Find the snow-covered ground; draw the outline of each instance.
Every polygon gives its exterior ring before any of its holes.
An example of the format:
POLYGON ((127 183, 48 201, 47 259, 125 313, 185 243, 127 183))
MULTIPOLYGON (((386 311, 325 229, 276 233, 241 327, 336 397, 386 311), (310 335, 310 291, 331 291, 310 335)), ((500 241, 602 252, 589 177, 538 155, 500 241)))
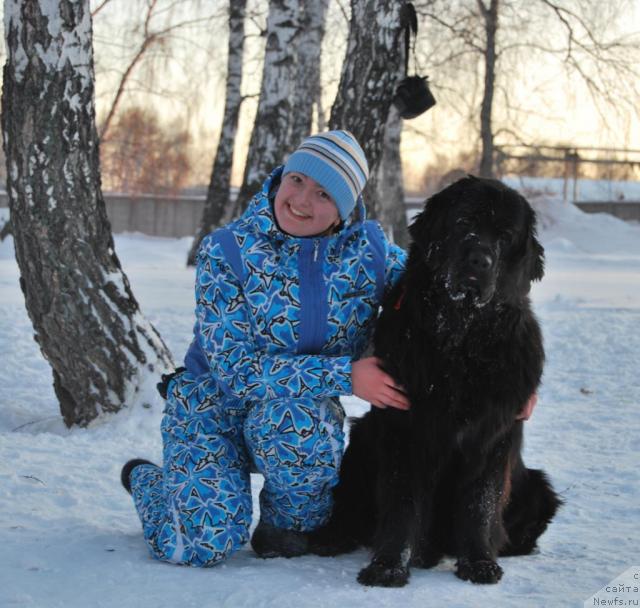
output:
MULTIPOLYGON (((613 201, 617 202, 634 201, 640 201, 640 181, 630 181, 580 178, 575 185, 573 180, 569 179, 566 184, 567 196, 573 200, 575 187, 575 200, 584 202, 589 201, 613 201)), ((503 181, 512 187, 522 189, 529 192, 535 192, 562 198, 566 180, 562 178, 537 177, 513 175, 504 176, 503 181)))
MULTIPOLYGON (((533 298, 545 335, 548 360, 539 405, 526 427, 526 464, 545 468, 567 503, 540 542, 540 551, 536 555, 501 559, 506 574, 498 586, 475 586, 455 578, 451 559, 430 571, 414 570, 409 585, 402 589, 363 588, 354 581, 358 570, 368 562, 366 551, 331 559, 310 556, 294 559, 259 560, 248 547, 214 569, 201 570, 165 565, 149 558, 131 500, 120 486, 119 471, 124 461, 137 455, 160 462, 160 400, 149 392, 152 408, 135 407, 84 429, 66 430, 61 422, 51 384, 51 372, 35 344, 19 287, 11 238, 0 244, 0 601, 0 607, 76 608, 95 607, 301 607, 428 606, 467 607, 490 606, 578 606, 624 570, 639 566, 640 526, 640 227, 603 215, 587 215, 558 201, 537 200, 542 239, 547 251, 547 277, 534 289, 533 298)), ((188 345, 192 323, 193 271, 183 267, 189 241, 119 234, 115 246, 143 309, 180 360, 188 345)), ((366 405, 353 397, 344 400, 350 415, 365 411, 366 405)), ((262 481, 257 475, 253 480, 256 497, 262 481)))

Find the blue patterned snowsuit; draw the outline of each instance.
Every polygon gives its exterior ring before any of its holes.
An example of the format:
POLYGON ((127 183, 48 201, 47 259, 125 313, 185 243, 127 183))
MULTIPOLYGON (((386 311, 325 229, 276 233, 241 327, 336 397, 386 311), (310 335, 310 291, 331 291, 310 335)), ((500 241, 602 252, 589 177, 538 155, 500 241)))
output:
MULTIPOLYGON (((378 224, 356 218, 331 237, 297 238, 281 233, 274 221, 271 200, 283 169, 274 170, 241 218, 204 239, 199 253, 196 280, 196 320, 194 341, 185 358, 186 370, 170 381, 162 427, 164 468, 144 464, 133 469, 131 480, 133 499, 143 525, 144 536, 154 558, 181 564, 210 567, 247 543, 252 514, 250 471, 254 466, 266 478, 260 497, 261 520, 276 527, 304 531, 312 529, 324 523, 331 509, 331 488, 335 485, 343 448, 343 412, 337 397, 351 394, 351 361, 360 358, 369 340, 383 290, 397 280, 405 262, 405 252, 386 241, 378 224)), ((353 216, 365 216, 361 199, 353 216)))

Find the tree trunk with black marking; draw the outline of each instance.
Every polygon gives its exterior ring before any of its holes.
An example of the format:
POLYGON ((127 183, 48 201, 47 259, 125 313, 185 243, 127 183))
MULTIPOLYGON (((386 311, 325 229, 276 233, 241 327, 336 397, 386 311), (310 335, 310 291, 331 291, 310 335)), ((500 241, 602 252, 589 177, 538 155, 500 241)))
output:
POLYGON ((404 248, 408 248, 409 242, 407 226, 406 209, 404 201, 404 185, 400 149, 402 126, 403 121, 397 108, 392 105, 389 111, 384 139, 382 158, 378 168, 377 191, 377 203, 380 211, 378 219, 389 233, 395 243, 404 248))
POLYGON ((270 0, 266 36, 266 45, 261 89, 257 112, 250 141, 242 186, 236 202, 236 210, 240 211, 260 188, 263 181, 269 172, 284 161, 289 145, 290 123, 293 109, 291 105, 294 81, 297 67, 296 62, 297 46, 302 29, 303 0, 270 0))
POLYGON ((485 6, 483 0, 477 0, 484 22, 485 39, 484 56, 484 64, 485 70, 483 95, 480 119, 481 127, 480 131, 482 147, 479 172, 482 177, 492 178, 494 174, 493 168, 494 142, 492 122, 492 114, 496 72, 496 37, 498 28, 499 0, 490 0, 489 7, 485 6))
POLYGON ((7 183, 17 259, 26 306, 35 331, 35 338, 52 368, 54 387, 66 425, 86 425, 103 412, 115 412, 134 401, 145 375, 163 372, 171 363, 171 355, 153 326, 143 317, 117 257, 101 191, 94 103, 94 77, 89 0, 6 0, 4 14, 8 59, 4 69, 2 124, 8 173, 7 183))
MULTIPOLYGON (((405 0, 351 0, 352 11, 347 51, 337 95, 332 108, 330 122, 330 129, 345 129, 353 133, 365 152, 369 165, 371 177, 365 190, 365 201, 374 202, 378 166, 381 158, 385 129, 390 106, 394 95, 403 58, 402 43, 403 26, 402 18, 405 0)), ((375 204, 368 204, 369 216, 377 217, 379 210, 375 204)))
POLYGON ((189 253, 187 263, 194 266, 200 243, 205 236, 223 223, 229 213, 231 204, 230 195, 231 176, 238 121, 242 100, 241 89, 244 41, 244 25, 246 0, 231 0, 229 7, 229 34, 225 102, 222 127, 215 158, 200 226, 189 253))
POLYGON ((296 74, 293 85, 291 106, 290 129, 287 144, 286 154, 293 152, 305 137, 309 136, 312 128, 313 116, 313 108, 316 104, 318 116, 322 110, 319 104, 321 96, 321 49, 325 31, 326 12, 329 4, 328 0, 315 0, 304 4, 304 10, 301 16, 302 24, 300 39, 297 45, 296 67, 296 74))

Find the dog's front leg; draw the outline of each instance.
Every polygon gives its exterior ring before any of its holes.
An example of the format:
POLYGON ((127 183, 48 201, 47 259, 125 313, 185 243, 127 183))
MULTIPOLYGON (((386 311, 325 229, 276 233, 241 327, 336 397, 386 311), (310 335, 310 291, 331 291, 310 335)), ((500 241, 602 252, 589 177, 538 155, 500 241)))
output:
POLYGON ((466 476, 462 474, 455 510, 455 523, 457 550, 456 574, 459 578, 476 583, 497 583, 503 575, 503 571, 496 561, 499 549, 506 540, 502 517, 503 499, 506 475, 508 475, 508 451, 509 440, 505 438, 499 442, 488 455, 466 455, 477 465, 469 467, 476 472, 466 476))
POLYGON ((378 439, 385 448, 378 450, 379 468, 376 490, 377 524, 373 544, 373 557, 370 564, 359 572, 358 580, 362 585, 392 587, 404 586, 409 578, 409 568, 416 526, 416 511, 412 488, 412 462, 406 439, 406 431, 400 432, 390 422, 392 418, 403 413, 393 413, 384 417, 388 426, 378 434, 378 439))

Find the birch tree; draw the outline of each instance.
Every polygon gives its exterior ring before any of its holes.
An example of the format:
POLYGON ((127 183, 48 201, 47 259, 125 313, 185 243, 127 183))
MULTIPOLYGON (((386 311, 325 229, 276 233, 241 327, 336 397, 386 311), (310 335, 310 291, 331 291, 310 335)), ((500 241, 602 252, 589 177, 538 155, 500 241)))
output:
POLYGON ((492 120, 493 99, 494 95, 496 72, 496 39, 498 28, 499 0, 489 0, 488 5, 482 0, 477 0, 480 13, 483 21, 485 36, 485 42, 483 55, 484 61, 484 79, 483 94, 480 112, 480 126, 481 150, 479 172, 481 177, 493 177, 494 142, 492 120))
POLYGON ((400 151, 400 145, 403 121, 397 108, 393 104, 389 110, 383 143, 382 157, 378 167, 376 198, 380 212, 378 219, 388 232, 395 243, 404 248, 408 247, 409 242, 407 230, 407 222, 404 198, 404 184, 400 151))
POLYGON ((348 44, 337 95, 332 107, 329 125, 330 129, 345 129, 352 132, 361 145, 368 160, 371 176, 367 184, 364 196, 368 203, 369 216, 378 217, 380 205, 376 204, 377 172, 381 157, 385 130, 390 106, 395 93, 399 70, 403 57, 400 39, 403 31, 406 0, 352 0, 348 44))
POLYGON ((241 90, 244 42, 245 41, 244 26, 246 0, 231 0, 229 4, 229 32, 225 102, 221 131, 212 170, 202 217, 199 228, 188 255, 187 264, 194 265, 200 243, 205 236, 221 224, 224 219, 232 219, 224 214, 230 212, 230 189, 231 175, 240 108, 243 100, 241 90))
POLYGON ((314 105, 319 118, 323 110, 319 105, 321 97, 321 49, 325 31, 325 24, 329 0, 316 0, 304 4, 304 9, 301 16, 302 22, 300 37, 296 50, 296 72, 292 92, 290 125, 287 141, 287 153, 292 152, 305 137, 309 136, 312 128, 313 111, 314 105))
POLYGON ((293 91, 297 67, 296 62, 297 46, 302 28, 303 0, 270 0, 266 31, 266 42, 263 73, 257 112, 250 140, 242 185, 235 207, 246 204, 249 199, 260 187, 264 179, 272 169, 282 163, 289 149, 290 125, 292 110, 293 91))
POLYGON ((116 254, 100 186, 98 143, 95 123, 92 24, 88 0, 5 0, 4 13, 8 59, 4 69, 2 121, 4 147, 7 161, 9 198, 16 253, 26 305, 40 349, 52 367, 54 388, 65 424, 85 426, 102 412, 115 412, 133 401, 145 376, 163 371, 172 363, 169 351, 152 325, 143 317, 116 254))

